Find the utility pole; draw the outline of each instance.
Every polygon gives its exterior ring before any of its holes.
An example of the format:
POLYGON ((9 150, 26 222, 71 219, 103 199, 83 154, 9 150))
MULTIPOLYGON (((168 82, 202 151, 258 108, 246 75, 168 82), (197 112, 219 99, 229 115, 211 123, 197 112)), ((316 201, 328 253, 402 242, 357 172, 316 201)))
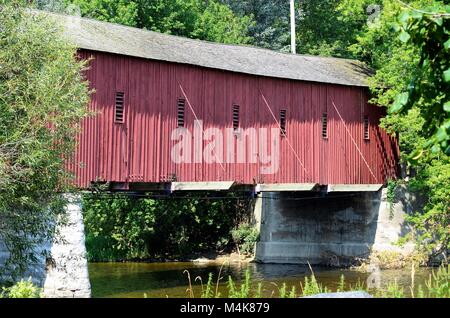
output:
POLYGON ((290 12, 291 30, 291 52, 292 54, 296 54, 296 38, 295 19, 295 0, 290 0, 290 12))

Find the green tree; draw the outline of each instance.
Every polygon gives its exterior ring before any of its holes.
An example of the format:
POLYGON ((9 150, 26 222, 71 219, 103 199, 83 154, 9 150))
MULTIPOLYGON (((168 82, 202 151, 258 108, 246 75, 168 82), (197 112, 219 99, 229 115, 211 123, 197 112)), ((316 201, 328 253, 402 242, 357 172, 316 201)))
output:
POLYGON ((2 1, 0 13, 0 202, 0 237, 5 243, 10 252, 10 258, 0 270, 16 269, 12 274, 22 272, 28 263, 36 259, 35 246, 53 237, 55 218, 62 213, 63 200, 58 193, 66 190, 70 175, 66 172, 65 164, 72 154, 80 121, 87 114, 88 86, 82 75, 85 63, 76 60, 76 49, 63 39, 61 27, 44 17, 25 12, 22 1, 2 1))
MULTIPOLYGON (((122 0, 118 1, 108 0, 64 0, 66 5, 72 4, 79 6, 82 15, 96 19, 170 34, 219 42, 240 44, 249 43, 248 30, 252 25, 252 19, 246 16, 236 16, 228 6, 214 0, 205 1, 201 0, 122 0)), ((42 2, 38 7, 46 8, 42 2)))
POLYGON ((347 49, 349 38, 355 33, 354 30, 348 31, 346 24, 342 22, 340 15, 336 12, 339 4, 339 0, 324 0, 318 1, 307 0, 299 2, 301 15, 297 25, 297 49, 299 53, 326 56, 346 56, 347 49))
POLYGON ((137 23, 138 9, 136 1, 122 0, 53 0, 29 0, 33 7, 41 10, 65 14, 80 14, 86 17, 108 22, 115 23, 136 27, 137 23))
POLYGON ((437 153, 442 151, 450 156, 450 6, 439 5, 437 2, 434 6, 426 7, 421 10, 412 8, 403 12, 399 17, 399 23, 394 25, 395 30, 400 32, 399 39, 404 43, 411 43, 417 50, 420 58, 416 65, 416 71, 406 90, 397 96, 390 110, 394 113, 401 113, 416 107, 421 111, 421 117, 425 119, 423 134, 427 140, 425 146, 430 147, 432 152, 437 153))
POLYGON ((358 35, 356 44, 349 46, 354 55, 365 61, 377 71, 371 79, 370 84, 374 103, 387 108, 390 112, 382 121, 382 125, 388 132, 398 134, 402 158, 415 172, 409 182, 410 188, 425 195, 427 199, 423 209, 410 216, 407 220, 415 227, 411 235, 415 237, 419 246, 432 255, 444 253, 449 249, 450 232, 449 228, 450 212, 450 169, 449 156, 444 153, 448 147, 446 125, 449 119, 449 113, 445 111, 445 104, 448 99, 449 86, 445 79, 444 72, 449 66, 449 51, 444 46, 449 37, 448 18, 442 17, 442 21, 434 14, 424 15, 410 7, 418 8, 422 11, 431 11, 439 14, 444 12, 443 1, 418 0, 409 2, 406 6, 399 1, 383 1, 381 14, 378 20, 364 27, 358 35))
POLYGON ((251 39, 247 34, 248 32, 248 28, 253 24, 251 18, 246 16, 241 17, 237 17, 229 7, 214 1, 209 1, 205 9, 196 22, 193 36, 197 38, 206 40, 232 44, 241 44, 250 43, 251 39))
POLYGON ((415 64, 415 71, 407 87, 396 98, 388 111, 399 116, 412 110, 416 110, 423 121, 422 129, 419 134, 425 142, 415 146, 409 159, 414 165, 419 167, 417 176, 413 181, 412 186, 416 186, 420 190, 426 190, 429 200, 422 213, 417 213, 408 219, 415 225, 420 244, 433 256, 442 255, 446 258, 450 245, 450 99, 450 6, 437 1, 431 6, 426 6, 418 9, 402 3, 405 8, 398 18, 398 24, 393 25, 395 31, 399 33, 399 40, 406 45, 412 45, 417 52, 418 58, 415 64))
MULTIPOLYGON (((304 54, 345 57, 354 57, 354 53, 348 49, 350 45, 357 43, 356 37, 371 17, 375 17, 377 13, 375 5, 379 4, 382 0, 296 0, 296 20, 297 52, 304 54), (372 7, 374 12, 370 11, 372 7)), ((255 25, 249 28, 249 35, 253 38, 252 43, 258 46, 286 52, 290 51, 290 12, 288 0, 220 0, 232 8, 235 13, 241 16, 245 15, 252 16, 255 21, 255 25)))
POLYGON ((149 193, 147 197, 106 196, 101 192, 96 192, 84 196, 83 211, 86 228, 88 256, 90 260, 100 261, 139 258, 152 258, 160 256, 179 257, 199 252, 212 251, 219 251, 227 247, 231 240, 230 230, 247 218, 252 199, 235 198, 236 194, 230 193, 228 198, 220 200, 207 198, 212 194, 200 193, 185 197, 172 197, 153 199, 154 194, 149 193))
POLYGON ((235 14, 242 17, 247 16, 252 17, 255 22, 249 28, 249 35, 252 39, 251 44, 261 47, 286 52, 290 51, 289 0, 221 0, 221 2, 229 6, 235 14))
POLYGON ((181 0, 155 0, 151 1, 145 0, 140 0, 138 3, 138 8, 137 27, 144 28, 159 32, 172 34, 180 36, 191 37, 195 29, 195 25, 196 21, 202 12, 202 1, 198 0, 189 0, 185 1, 181 0))

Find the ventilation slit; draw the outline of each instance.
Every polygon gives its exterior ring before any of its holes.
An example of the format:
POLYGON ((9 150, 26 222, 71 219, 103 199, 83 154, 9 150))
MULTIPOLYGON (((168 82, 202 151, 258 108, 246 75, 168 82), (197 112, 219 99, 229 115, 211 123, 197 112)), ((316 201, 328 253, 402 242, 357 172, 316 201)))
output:
POLYGON ((286 136, 286 111, 287 110, 283 109, 281 110, 280 111, 280 132, 282 136, 286 136))
POLYGON ((239 112, 240 108, 239 105, 235 104, 233 106, 233 129, 234 131, 238 131, 239 129, 239 112))
POLYGON ((327 113, 325 112, 322 117, 322 137, 325 139, 329 138, 328 137, 328 126, 327 117, 327 113))
POLYGON ((181 98, 179 100, 178 98, 177 109, 177 123, 178 127, 184 127, 185 125, 185 100, 181 98))
POLYGON ((364 116, 364 138, 365 140, 369 140, 370 139, 369 136, 370 136, 369 133, 369 120, 368 116, 364 116))
POLYGON ((116 92, 115 99, 115 122, 118 123, 124 123, 124 93, 122 92, 116 92))

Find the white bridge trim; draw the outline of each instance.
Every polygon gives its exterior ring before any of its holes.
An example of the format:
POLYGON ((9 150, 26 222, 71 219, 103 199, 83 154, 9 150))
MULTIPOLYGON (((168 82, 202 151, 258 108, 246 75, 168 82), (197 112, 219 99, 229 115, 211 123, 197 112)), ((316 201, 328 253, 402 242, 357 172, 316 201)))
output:
POLYGON ((277 183, 275 184, 257 184, 255 188, 255 192, 275 192, 296 191, 312 191, 319 185, 316 183, 277 183))
POLYGON ((171 192, 178 191, 225 191, 230 189, 234 185, 235 181, 220 181, 218 182, 171 182, 170 188, 171 192))
POLYGON ((327 192, 375 192, 379 191, 382 187, 384 185, 380 184, 329 184, 327 188, 327 192))

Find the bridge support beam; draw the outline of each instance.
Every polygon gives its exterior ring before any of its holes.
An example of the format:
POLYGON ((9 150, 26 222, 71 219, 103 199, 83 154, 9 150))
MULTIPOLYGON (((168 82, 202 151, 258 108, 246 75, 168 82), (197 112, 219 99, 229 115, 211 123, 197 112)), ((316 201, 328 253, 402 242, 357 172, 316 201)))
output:
POLYGON ((259 218, 260 240, 257 244, 255 260, 264 263, 275 263, 316 264, 338 266, 347 266, 357 258, 365 258, 372 251, 396 250, 410 252, 413 248, 412 244, 407 245, 403 250, 393 244, 409 230, 404 223, 405 214, 411 209, 410 202, 414 201, 405 192, 399 196, 405 199, 397 202, 391 207, 386 198, 387 189, 372 192, 318 193, 306 192, 267 192, 260 194, 255 207, 255 220, 259 218))

